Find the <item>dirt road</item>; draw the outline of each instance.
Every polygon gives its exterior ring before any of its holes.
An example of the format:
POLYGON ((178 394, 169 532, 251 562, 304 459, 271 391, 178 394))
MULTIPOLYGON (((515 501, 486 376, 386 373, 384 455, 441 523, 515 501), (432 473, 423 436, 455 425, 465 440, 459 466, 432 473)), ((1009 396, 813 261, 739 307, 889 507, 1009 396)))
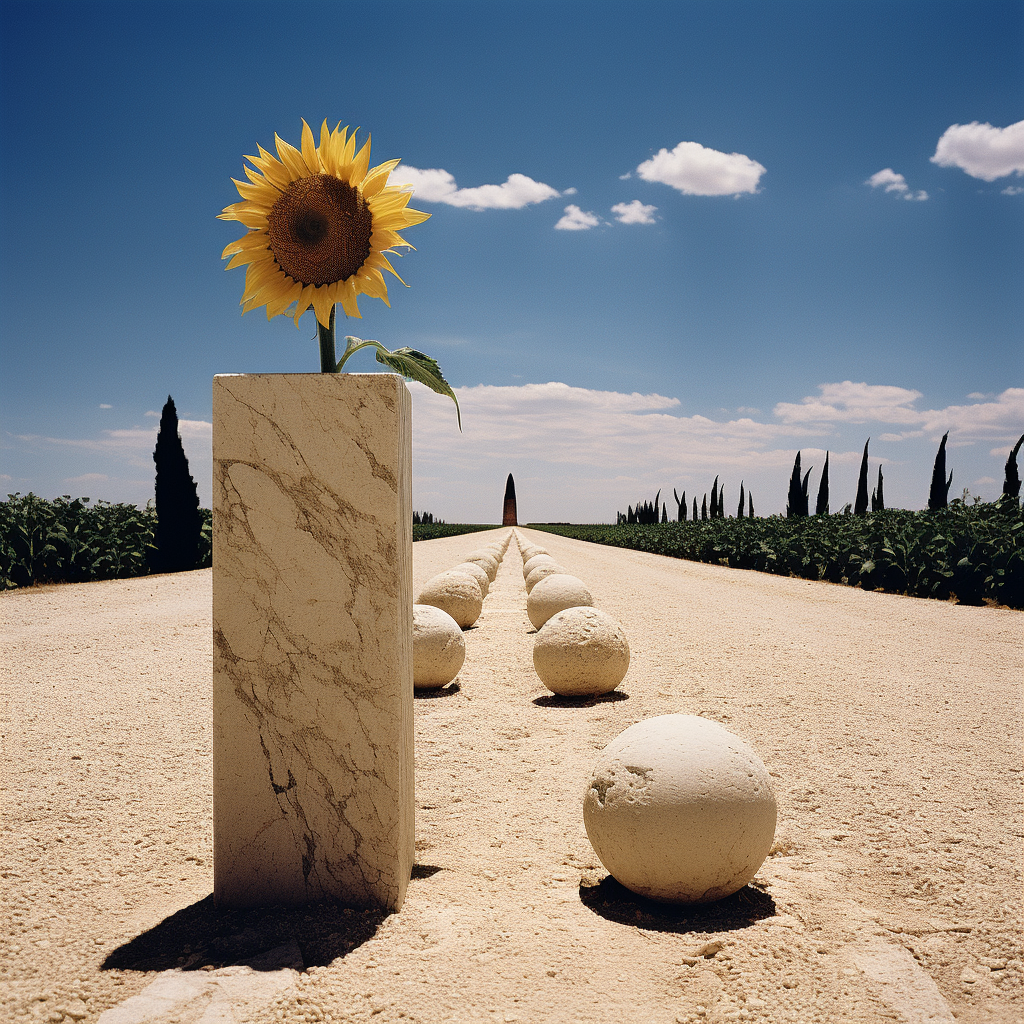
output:
MULTIPOLYGON (((395 916, 323 906, 269 913, 217 913, 212 906, 210 572, 0 593, 0 683, 3 695, 3 924, 0 951, 0 1018, 30 1021, 238 1020, 615 1022, 782 1021, 1019 1021, 1024 1015, 1022 932, 1022 707, 1024 613, 964 607, 667 559, 518 530, 588 584, 598 606, 621 621, 633 649, 630 669, 618 692, 600 701, 576 702, 550 697, 534 673, 521 560, 513 540, 468 645, 458 685, 416 700, 417 867, 404 908, 395 916), (780 809, 775 847, 750 888, 708 909, 685 911, 645 903, 609 880, 587 841, 580 812, 590 764, 607 741, 638 720, 673 711, 716 719, 752 743, 772 773, 780 809)), ((477 534, 414 545, 415 587, 492 536, 477 534)))

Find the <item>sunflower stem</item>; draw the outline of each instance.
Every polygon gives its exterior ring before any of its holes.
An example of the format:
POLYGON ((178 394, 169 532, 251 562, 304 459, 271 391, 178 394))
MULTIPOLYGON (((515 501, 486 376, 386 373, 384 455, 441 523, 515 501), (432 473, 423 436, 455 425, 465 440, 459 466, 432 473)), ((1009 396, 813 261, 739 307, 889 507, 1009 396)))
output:
POLYGON ((335 307, 332 306, 329 318, 329 325, 325 327, 317 321, 320 352, 321 372, 328 373, 339 372, 341 366, 336 362, 335 341, 335 307))

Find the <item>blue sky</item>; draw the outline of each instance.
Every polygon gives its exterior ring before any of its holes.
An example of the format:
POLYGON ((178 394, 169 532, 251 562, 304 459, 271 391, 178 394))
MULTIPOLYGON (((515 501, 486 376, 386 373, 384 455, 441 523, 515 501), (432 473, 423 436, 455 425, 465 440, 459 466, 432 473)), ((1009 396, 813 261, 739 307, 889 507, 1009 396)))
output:
MULTIPOLYGON (((817 473, 829 449, 834 511, 854 498, 861 447, 870 435, 871 471, 882 465, 889 505, 922 508, 939 437, 948 429, 953 490, 996 496, 1008 448, 1024 429, 1024 6, 1017 2, 814 2, 260 3, 4 3, 0 92, 4 141, 0 299, 5 310, 0 377, 0 490, 142 502, 152 496, 156 415, 170 392, 203 504, 210 504, 211 377, 218 372, 313 372, 319 365, 311 312, 300 322, 239 311, 244 271, 224 272, 219 253, 242 229, 214 218, 231 201, 245 155, 281 137, 298 145, 301 122, 357 125, 373 134, 373 163, 402 158, 393 181, 416 186, 414 206, 434 216, 406 233, 417 249, 401 261, 389 308, 367 297, 341 331, 434 354, 463 403, 464 434, 458 433, 451 404, 414 389, 414 505, 451 521, 495 521, 508 471, 515 473, 523 519, 613 522, 615 511, 661 490, 703 494, 719 474, 733 506, 743 479, 760 514, 782 511, 794 452, 817 473)), ((370 355, 358 355, 350 368, 375 371, 370 355)))

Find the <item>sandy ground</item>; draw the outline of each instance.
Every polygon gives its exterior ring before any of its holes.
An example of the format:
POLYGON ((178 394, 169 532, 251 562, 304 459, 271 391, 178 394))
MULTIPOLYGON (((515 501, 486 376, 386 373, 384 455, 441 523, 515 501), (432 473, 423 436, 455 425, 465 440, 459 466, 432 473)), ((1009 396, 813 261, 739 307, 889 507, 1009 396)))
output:
MULTIPOLYGON (((295 910, 219 913, 212 906, 211 775, 211 572, 0 593, 3 771, 1 1018, 18 1021, 99 1020, 107 1024, 145 1018, 129 998, 187 982, 203 995, 164 1014, 166 1020, 497 1021, 1020 1021, 1024 1012, 1022 964, 1022 702, 1024 613, 898 597, 627 552, 520 530, 588 584, 599 607, 621 620, 632 646, 632 664, 616 695, 577 703, 549 696, 532 669, 532 636, 517 546, 511 544, 476 627, 467 632, 467 659, 456 685, 416 700, 417 866, 404 908, 394 916, 322 905, 295 910), (751 887, 711 908, 685 911, 640 901, 606 877, 581 824, 582 798, 596 752, 628 724, 671 711, 715 718, 754 744, 773 775, 780 812, 775 847, 751 887)), ((415 586, 493 536, 480 534, 415 544, 415 586)))

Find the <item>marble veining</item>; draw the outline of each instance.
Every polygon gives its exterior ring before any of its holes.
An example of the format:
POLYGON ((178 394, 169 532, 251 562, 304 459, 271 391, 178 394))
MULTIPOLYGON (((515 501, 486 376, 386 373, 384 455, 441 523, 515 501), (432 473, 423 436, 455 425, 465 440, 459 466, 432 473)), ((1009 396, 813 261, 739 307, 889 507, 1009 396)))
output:
POLYGON ((411 609, 411 401, 401 378, 390 374, 225 375, 214 379, 214 783, 215 897, 224 905, 300 902, 331 897, 397 909, 401 904, 413 861, 411 609))

